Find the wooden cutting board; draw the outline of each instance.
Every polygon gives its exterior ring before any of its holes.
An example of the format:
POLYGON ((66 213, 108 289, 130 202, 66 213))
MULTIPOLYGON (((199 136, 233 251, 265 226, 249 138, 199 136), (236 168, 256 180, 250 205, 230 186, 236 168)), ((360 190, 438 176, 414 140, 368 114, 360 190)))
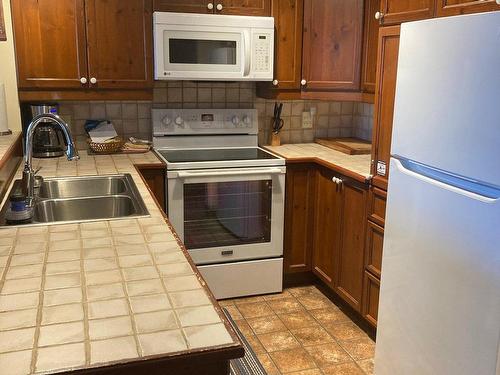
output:
POLYGON ((324 146, 344 153, 350 155, 357 155, 370 154, 372 145, 371 143, 357 138, 316 138, 315 142, 324 146))

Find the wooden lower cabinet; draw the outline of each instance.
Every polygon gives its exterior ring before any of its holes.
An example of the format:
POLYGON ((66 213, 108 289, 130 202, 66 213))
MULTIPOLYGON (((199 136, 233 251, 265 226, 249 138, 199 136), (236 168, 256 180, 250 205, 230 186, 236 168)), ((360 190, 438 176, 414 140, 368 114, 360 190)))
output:
POLYGON ((380 15, 379 20, 382 25, 396 25, 405 22, 431 18, 434 16, 434 4, 435 0, 380 0, 380 15))
POLYGON ((161 207, 164 211, 166 209, 165 202, 165 169, 164 165, 155 165, 139 165, 137 168, 142 176, 147 185, 161 207))
POLYGON ((362 315, 371 325, 375 327, 377 326, 378 314, 379 297, 380 289, 380 279, 379 279, 368 272, 364 272, 364 289, 363 302, 362 315))
POLYGON ((312 237, 314 225, 315 181, 316 168, 314 164, 287 164, 286 189, 285 213, 284 250, 284 274, 311 271, 312 237))
POLYGON ((441 17, 445 16, 449 16, 472 13, 495 11, 500 10, 500 3, 496 0, 437 0, 436 9, 436 16, 441 17))

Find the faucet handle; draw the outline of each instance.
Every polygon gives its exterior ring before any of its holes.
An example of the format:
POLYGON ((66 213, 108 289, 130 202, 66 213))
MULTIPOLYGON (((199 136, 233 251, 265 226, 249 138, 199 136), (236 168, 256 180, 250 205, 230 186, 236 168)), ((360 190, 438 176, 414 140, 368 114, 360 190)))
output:
POLYGON ((35 175, 36 175, 40 172, 39 171, 44 167, 40 166, 32 173, 35 175))

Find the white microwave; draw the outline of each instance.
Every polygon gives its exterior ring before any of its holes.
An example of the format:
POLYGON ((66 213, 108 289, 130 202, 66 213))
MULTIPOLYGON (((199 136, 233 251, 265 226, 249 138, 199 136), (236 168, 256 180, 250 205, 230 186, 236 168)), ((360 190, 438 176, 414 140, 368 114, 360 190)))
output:
POLYGON ((155 80, 198 80, 221 81, 273 81, 274 52, 274 19, 270 17, 261 17, 195 14, 163 12, 154 12, 154 46, 155 80))

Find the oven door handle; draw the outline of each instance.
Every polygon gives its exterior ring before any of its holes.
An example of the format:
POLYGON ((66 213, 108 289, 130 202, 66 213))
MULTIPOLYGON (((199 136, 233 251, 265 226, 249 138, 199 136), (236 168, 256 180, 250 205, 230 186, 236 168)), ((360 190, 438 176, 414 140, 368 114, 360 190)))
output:
POLYGON ((278 168, 270 168, 268 169, 242 170, 227 171, 205 172, 191 172, 183 171, 177 172, 177 177, 183 179, 187 178, 210 177, 236 176, 249 175, 254 175, 277 174, 283 174, 285 173, 282 169, 278 168))
POLYGON ((244 57, 243 55, 244 67, 243 76, 245 77, 249 75, 250 74, 251 64, 251 46, 250 37, 248 31, 244 30, 242 35, 243 47, 243 51, 244 57))

